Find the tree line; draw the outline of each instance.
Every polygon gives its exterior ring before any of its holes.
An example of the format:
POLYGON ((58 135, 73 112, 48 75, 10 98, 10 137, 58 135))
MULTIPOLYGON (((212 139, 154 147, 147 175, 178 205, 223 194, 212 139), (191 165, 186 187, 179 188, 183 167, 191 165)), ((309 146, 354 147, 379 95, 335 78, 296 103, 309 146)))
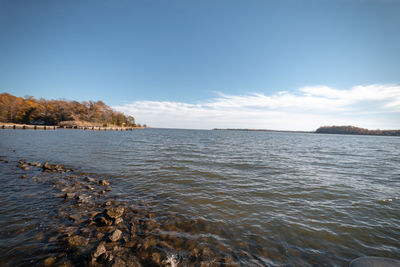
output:
POLYGON ((368 135, 375 135, 394 136, 400 136, 400 130, 370 130, 362 128, 360 128, 352 126, 325 126, 317 129, 316 132, 317 133, 339 134, 347 134, 368 135))
POLYGON ((7 93, 2 93, 0 96, 0 121, 8 123, 36 124, 53 125, 60 125, 67 122, 78 125, 81 124, 89 124, 95 126, 109 126, 113 125, 120 126, 141 126, 135 124, 135 119, 131 116, 126 116, 122 113, 114 110, 101 101, 83 101, 83 102, 63 100, 56 100, 36 99, 30 96, 22 97, 17 97, 7 93))

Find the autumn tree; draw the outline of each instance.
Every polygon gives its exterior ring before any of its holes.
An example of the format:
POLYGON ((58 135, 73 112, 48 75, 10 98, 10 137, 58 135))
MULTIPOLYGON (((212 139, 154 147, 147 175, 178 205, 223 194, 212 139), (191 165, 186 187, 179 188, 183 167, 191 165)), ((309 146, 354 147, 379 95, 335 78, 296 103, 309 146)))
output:
POLYGON ((91 123, 98 125, 103 125, 112 124, 120 126, 135 126, 135 119, 131 116, 126 116, 122 113, 115 111, 101 101, 94 101, 82 102, 62 100, 46 100, 42 98, 38 100, 30 96, 24 98, 20 97, 16 97, 7 93, 0 94, 0 121, 4 122, 33 124, 42 123, 48 125, 56 125, 63 121, 81 121, 91 123))

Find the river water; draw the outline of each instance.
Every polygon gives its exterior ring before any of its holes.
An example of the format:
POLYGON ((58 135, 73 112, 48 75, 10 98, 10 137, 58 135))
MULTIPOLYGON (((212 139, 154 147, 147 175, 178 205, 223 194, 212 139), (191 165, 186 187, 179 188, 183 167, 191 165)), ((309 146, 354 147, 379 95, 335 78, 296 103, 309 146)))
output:
MULTIPOLYGON (((147 201, 151 209, 160 214, 179 217, 183 221, 201 220, 201 225, 194 225, 198 230, 182 227, 180 234, 214 250, 228 250, 236 262, 243 266, 307 265, 346 266, 352 259, 366 255, 399 258, 400 252, 400 138, 393 137, 265 132, 210 130, 145 129, 125 132, 110 132, 67 130, 44 131, 38 130, 0 130, 0 156, 10 161, 22 159, 63 164, 83 172, 100 175, 112 181, 114 197, 129 202, 139 199, 147 201)), ((35 185, 24 191, 27 181, 13 178, 17 172, 1 166, 0 217, 0 260, 6 262, 21 254, 9 252, 23 250, 30 235, 39 234, 42 214, 51 212, 53 202, 47 202, 43 186, 35 185), (22 226, 30 231, 19 230, 22 226)), ((184 248, 179 248, 181 257, 185 257, 184 248)))

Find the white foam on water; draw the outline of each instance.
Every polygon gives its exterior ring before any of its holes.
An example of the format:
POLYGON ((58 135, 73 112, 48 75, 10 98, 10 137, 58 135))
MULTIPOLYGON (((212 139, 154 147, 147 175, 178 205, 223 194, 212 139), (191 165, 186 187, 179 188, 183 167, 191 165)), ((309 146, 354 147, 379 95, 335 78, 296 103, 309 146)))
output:
POLYGON ((177 267, 179 262, 178 261, 178 260, 175 254, 172 254, 168 256, 167 259, 167 264, 168 262, 171 266, 172 267, 177 267))

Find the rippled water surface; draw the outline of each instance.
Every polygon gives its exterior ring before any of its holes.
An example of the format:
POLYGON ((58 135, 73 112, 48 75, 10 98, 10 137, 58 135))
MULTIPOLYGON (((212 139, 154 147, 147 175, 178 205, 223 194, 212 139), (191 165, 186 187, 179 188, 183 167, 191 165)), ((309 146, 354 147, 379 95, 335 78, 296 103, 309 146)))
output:
MULTIPOLYGON (((365 255, 400 258, 400 138, 394 137, 331 135, 230 131, 213 131, 154 129, 146 129, 129 132, 102 132, 71 130, 41 131, 21 130, 0 130, 0 156, 12 160, 25 159, 33 161, 49 161, 66 165, 81 171, 105 176, 112 180, 114 195, 125 201, 132 201, 138 198, 145 199, 151 204, 151 208, 161 213, 175 215, 188 221, 200 219, 204 222, 193 239, 214 249, 220 244, 234 255, 235 259, 242 265, 329 265, 346 266, 351 259, 365 255)), ((1 171, 3 187, 8 189, 0 191, 0 223, 2 227, 12 221, 29 215, 31 219, 23 227, 40 227, 40 214, 48 210, 44 189, 38 185, 29 192, 19 190, 21 181, 9 182, 14 172, 3 167, 1 171), (43 194, 41 198, 35 197, 33 189, 43 194)), ((0 236, 2 253, 24 245, 19 242, 11 242, 10 234, 6 235, 3 228, 0 236)), ((182 234, 192 235, 190 231, 182 229, 182 234)), ((13 236, 23 235, 14 229, 13 236)), ((35 235, 35 230, 23 234, 35 235)))

